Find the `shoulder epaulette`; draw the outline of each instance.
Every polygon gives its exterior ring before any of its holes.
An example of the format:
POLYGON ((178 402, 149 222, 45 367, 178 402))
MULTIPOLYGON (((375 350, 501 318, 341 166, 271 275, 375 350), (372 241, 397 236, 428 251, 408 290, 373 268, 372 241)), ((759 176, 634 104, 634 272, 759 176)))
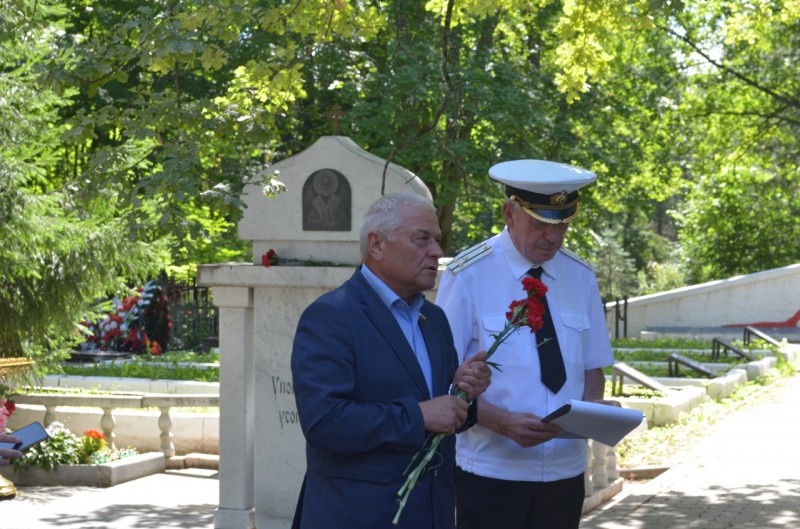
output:
POLYGON ((560 251, 566 256, 580 263, 589 268, 594 272, 598 271, 594 264, 570 250, 565 248, 561 248, 560 251))
POLYGON ((447 268, 454 273, 458 273, 460 271, 473 264, 482 258, 490 254, 492 250, 491 246, 484 242, 482 242, 460 253, 448 263, 447 268))

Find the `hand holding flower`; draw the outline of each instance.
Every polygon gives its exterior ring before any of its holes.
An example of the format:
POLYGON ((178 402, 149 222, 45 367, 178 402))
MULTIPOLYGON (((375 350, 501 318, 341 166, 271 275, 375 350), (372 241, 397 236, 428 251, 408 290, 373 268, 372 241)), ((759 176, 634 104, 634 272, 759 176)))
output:
POLYGON ((438 434, 450 435, 463 425, 467 418, 469 405, 464 400, 445 395, 421 402, 419 404, 421 410, 426 431, 438 434))
POLYGON ((488 356, 488 352, 484 350, 479 352, 473 357, 466 360, 460 365, 455 374, 453 384, 456 389, 465 392, 466 400, 470 401, 483 393, 488 387, 491 381, 492 372, 486 362, 488 356))
MULTIPOLYGON (((414 455, 404 474, 408 477, 397 494, 399 501, 398 509, 392 523, 397 524, 410 494, 435 454, 443 437, 455 432, 466 419, 467 411, 466 401, 471 400, 485 391, 489 384, 491 373, 487 368, 487 364, 499 369, 498 364, 487 361, 512 333, 527 325, 533 334, 543 326, 544 306, 540 299, 547 293, 547 287, 537 278, 527 277, 522 280, 522 287, 526 294, 524 299, 512 301, 506 314, 507 322, 499 334, 494 335, 494 342, 487 351, 481 351, 472 358, 465 361, 456 372, 451 392, 457 399, 445 396, 463 410, 463 418, 459 422, 446 417, 444 423, 438 422, 443 418, 437 415, 441 410, 438 406, 438 398, 419 404, 425 418, 426 430, 433 433, 426 442, 425 446, 414 455), (428 428, 428 414, 434 427, 428 428), (433 402, 437 402, 437 407, 433 408, 433 402), (488 377, 484 370, 489 371, 488 377), (428 406, 430 411, 426 413, 428 406)), ((524 423, 520 421, 519 438, 526 443, 528 438, 545 435, 550 437, 539 441, 544 442, 561 431, 556 425, 546 425, 535 419, 543 427, 523 429, 524 423), (552 426, 559 429, 552 434, 552 426)), ((455 417, 461 417, 458 412, 455 417)))

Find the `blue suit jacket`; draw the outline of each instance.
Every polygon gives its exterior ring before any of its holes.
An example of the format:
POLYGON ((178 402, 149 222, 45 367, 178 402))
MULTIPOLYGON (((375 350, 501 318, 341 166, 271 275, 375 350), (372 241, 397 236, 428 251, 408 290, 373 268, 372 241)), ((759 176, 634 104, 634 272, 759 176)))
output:
MULTIPOLYGON (((454 436, 447 436, 440 445, 437 468, 425 473, 411 494, 397 526, 391 524, 397 509, 397 493, 406 478, 402 475, 414 453, 422 447, 427 436, 418 402, 430 399, 427 385, 416 358, 393 315, 363 277, 359 269, 346 283, 313 302, 301 315, 294 342, 291 363, 295 396, 302 429, 306 439, 307 469, 294 526, 306 529, 354 529, 361 528, 454 529, 455 494, 452 480, 455 447, 454 436)), ((441 309, 426 300, 422 308, 421 328, 431 360, 434 396, 445 394, 453 378, 458 362, 449 325, 441 309)), ((476 408, 473 404, 466 427, 475 423, 476 408)))

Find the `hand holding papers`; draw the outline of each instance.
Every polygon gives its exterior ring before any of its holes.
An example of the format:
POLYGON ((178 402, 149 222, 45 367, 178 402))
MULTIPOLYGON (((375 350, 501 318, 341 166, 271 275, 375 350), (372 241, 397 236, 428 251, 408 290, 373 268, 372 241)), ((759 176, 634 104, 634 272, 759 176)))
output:
POLYGON ((566 438, 591 438, 609 446, 613 446, 640 424, 643 418, 643 413, 638 410, 629 409, 583 401, 573 399, 567 404, 556 410, 542 419, 542 422, 551 422, 560 426, 565 430, 559 437, 566 438))

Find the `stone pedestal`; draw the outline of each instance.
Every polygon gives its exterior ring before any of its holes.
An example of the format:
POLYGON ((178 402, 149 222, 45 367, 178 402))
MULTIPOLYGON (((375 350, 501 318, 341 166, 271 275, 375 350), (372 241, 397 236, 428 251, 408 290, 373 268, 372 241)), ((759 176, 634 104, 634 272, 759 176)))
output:
POLYGON ((255 528, 254 483, 254 428, 255 403, 254 399, 255 381, 253 365, 253 290, 243 286, 219 286, 214 289, 215 302, 219 309, 219 327, 226 330, 220 335, 220 350, 225 352, 225 361, 220 361, 220 452, 229 454, 224 463, 220 462, 220 503, 215 515, 215 528, 255 528))

